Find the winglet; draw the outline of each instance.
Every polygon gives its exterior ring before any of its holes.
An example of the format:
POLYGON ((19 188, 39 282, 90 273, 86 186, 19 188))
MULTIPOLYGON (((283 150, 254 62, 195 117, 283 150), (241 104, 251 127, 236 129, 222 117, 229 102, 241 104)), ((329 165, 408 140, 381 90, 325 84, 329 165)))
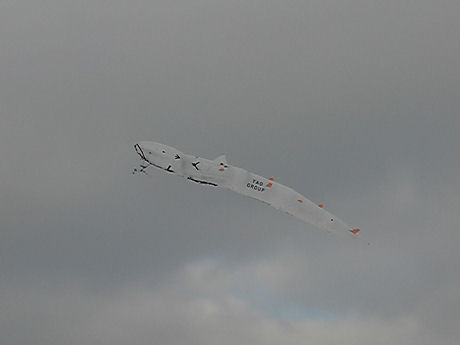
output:
POLYGON ((355 235, 359 233, 360 231, 360 229, 359 228, 355 228, 350 230, 349 231, 355 235))
POLYGON ((274 177, 273 176, 269 178, 270 181, 274 181, 274 177))
POLYGON ((323 208, 325 206, 321 203, 319 204, 318 205, 319 208, 323 208))

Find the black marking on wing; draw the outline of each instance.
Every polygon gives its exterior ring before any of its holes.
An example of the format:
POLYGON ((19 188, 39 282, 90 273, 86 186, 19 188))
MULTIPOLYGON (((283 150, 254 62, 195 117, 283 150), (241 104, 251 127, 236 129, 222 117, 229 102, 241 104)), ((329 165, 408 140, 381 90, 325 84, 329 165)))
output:
POLYGON ((198 165, 200 162, 199 161, 197 162, 193 162, 192 165, 196 168, 194 169, 199 170, 198 165))
POLYGON ((186 178, 197 183, 210 185, 214 186, 218 186, 217 184, 205 181, 199 180, 197 180, 191 177, 186 178))

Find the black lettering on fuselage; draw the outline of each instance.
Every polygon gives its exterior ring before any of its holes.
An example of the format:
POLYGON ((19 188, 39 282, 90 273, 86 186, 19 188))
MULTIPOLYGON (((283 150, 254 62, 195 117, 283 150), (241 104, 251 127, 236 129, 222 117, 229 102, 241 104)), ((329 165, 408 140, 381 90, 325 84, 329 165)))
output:
POLYGON ((259 181, 255 179, 252 179, 252 183, 250 182, 247 183, 246 187, 250 189, 252 189, 259 192, 264 192, 265 190, 266 189, 262 186, 264 185, 263 182, 259 181))
POLYGON ((261 181, 259 181, 255 179, 253 179, 253 183, 254 185, 263 186, 264 183, 261 181))

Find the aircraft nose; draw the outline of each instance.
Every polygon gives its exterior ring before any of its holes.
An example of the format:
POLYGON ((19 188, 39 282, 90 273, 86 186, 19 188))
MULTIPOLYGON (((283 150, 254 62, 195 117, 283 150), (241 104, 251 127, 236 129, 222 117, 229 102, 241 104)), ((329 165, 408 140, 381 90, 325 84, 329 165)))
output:
POLYGON ((140 143, 136 143, 134 146, 135 151, 137 152, 140 157, 144 160, 147 160, 143 151, 140 145, 138 144, 140 143))

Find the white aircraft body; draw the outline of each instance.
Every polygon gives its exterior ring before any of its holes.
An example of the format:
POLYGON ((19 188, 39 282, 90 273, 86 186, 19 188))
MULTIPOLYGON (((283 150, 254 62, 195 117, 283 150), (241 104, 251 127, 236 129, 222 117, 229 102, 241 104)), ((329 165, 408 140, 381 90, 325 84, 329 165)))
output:
POLYGON ((136 143, 134 147, 141 160, 140 169, 134 169, 133 173, 145 173, 149 167, 154 166, 170 173, 179 175, 197 183, 230 189, 238 193, 264 202, 275 208, 324 230, 335 233, 356 235, 361 229, 349 227, 341 220, 324 209, 322 204, 317 205, 291 188, 277 182, 272 178, 266 178, 228 164, 225 155, 220 156, 213 160, 206 159, 192 155, 186 154, 172 147, 158 143, 145 141, 136 143))

